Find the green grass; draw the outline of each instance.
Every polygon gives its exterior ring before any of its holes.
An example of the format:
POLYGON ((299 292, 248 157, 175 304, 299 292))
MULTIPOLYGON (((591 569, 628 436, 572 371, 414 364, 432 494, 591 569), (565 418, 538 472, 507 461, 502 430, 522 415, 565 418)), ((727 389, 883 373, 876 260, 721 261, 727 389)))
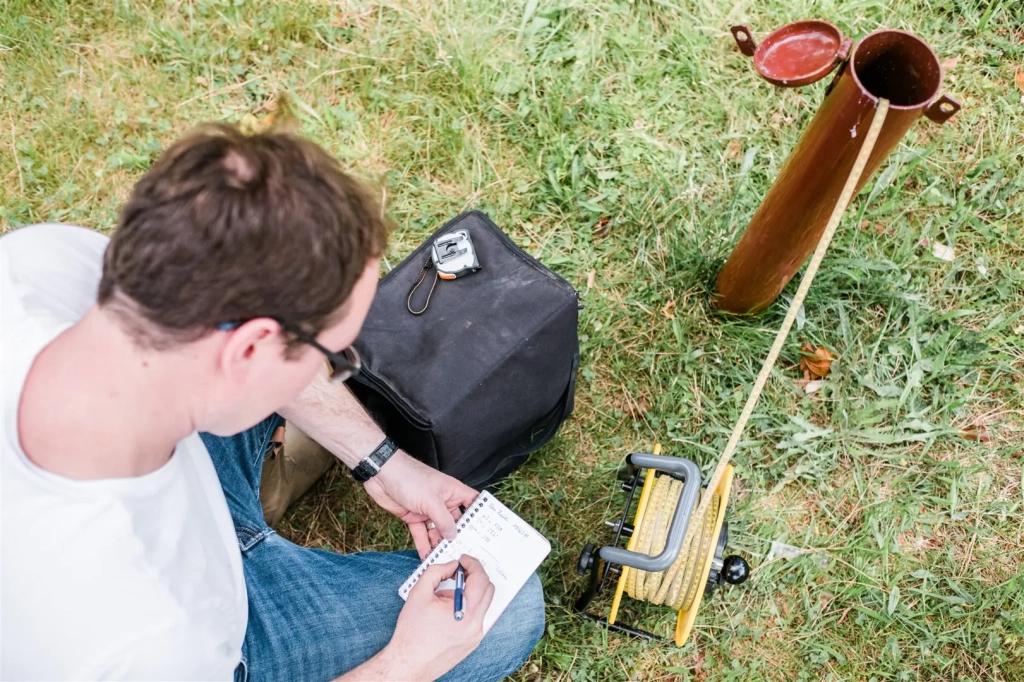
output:
MULTIPOLYGON (((506 482, 498 494, 551 538, 554 553, 541 569, 549 602, 548 633, 517 680, 1024 680, 1024 381, 1024 108, 1013 75, 1024 67, 1024 20, 1013 0, 737 0, 447 0, 79 2, 0 0, 0 228, 56 219, 109 230, 132 183, 170 140, 200 121, 263 117, 276 94, 289 93, 298 104, 304 130, 377 187, 397 228, 387 256, 391 266, 444 220, 469 207, 483 208, 521 244, 575 284, 586 303, 580 325, 583 356, 576 413, 555 441, 506 482), (583 587, 573 568, 583 542, 610 540, 602 522, 615 516, 622 501, 613 475, 622 456, 657 442, 711 470, 784 313, 784 300, 752 321, 715 317, 706 300, 715 273, 823 96, 824 84, 782 91, 761 81, 727 35, 731 23, 748 22, 759 32, 807 16, 828 19, 856 38, 880 26, 908 29, 930 42, 942 59, 958 58, 943 86, 966 106, 947 126, 918 122, 851 208, 738 452, 731 545, 756 567, 751 581, 704 604, 692 641, 682 648, 643 644, 574 618, 568 607, 583 587), (800 345, 825 345, 839 355, 824 389, 810 397, 794 387, 800 345), (808 550, 797 558, 765 561, 773 540, 808 550), (955 246, 955 263, 933 258, 922 237, 955 246), (993 438, 984 444, 958 437, 961 427, 984 424, 993 438)), ((282 532, 297 541, 344 551, 409 547, 405 529, 372 509, 346 477, 334 472, 286 518, 282 532)), ((667 634, 674 614, 627 601, 624 616, 667 634)))

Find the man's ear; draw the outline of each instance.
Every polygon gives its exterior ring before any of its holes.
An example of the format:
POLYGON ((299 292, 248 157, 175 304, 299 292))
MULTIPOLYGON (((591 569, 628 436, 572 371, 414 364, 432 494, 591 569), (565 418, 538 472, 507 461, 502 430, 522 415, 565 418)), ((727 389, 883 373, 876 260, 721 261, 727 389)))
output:
POLYGON ((220 368, 225 378, 232 382, 243 382, 258 363, 263 362, 272 357, 276 358, 282 353, 280 331, 280 324, 269 318, 255 318, 233 330, 217 332, 226 336, 220 355, 220 368))

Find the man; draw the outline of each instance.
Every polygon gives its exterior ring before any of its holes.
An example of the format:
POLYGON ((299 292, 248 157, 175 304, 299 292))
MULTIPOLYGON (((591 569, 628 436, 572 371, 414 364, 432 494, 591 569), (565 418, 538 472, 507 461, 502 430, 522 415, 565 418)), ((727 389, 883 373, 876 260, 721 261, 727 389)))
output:
POLYGON ((372 301, 386 233, 376 204, 320 147, 284 132, 245 136, 226 126, 206 126, 168 149, 135 187, 112 238, 73 226, 45 225, 19 229, 0 238, 0 331, 2 378, 2 609, 0 653, 3 679, 329 680, 494 680, 520 667, 544 631, 543 598, 535 575, 488 634, 481 626, 494 589, 478 562, 465 558, 467 617, 454 621, 451 597, 434 589, 454 573, 455 565, 432 566, 404 604, 396 591, 420 562, 415 552, 342 555, 294 546, 266 527, 258 497, 262 459, 271 435, 285 416, 359 472, 372 499, 408 524, 420 557, 454 529, 454 521, 477 492, 399 451, 389 458, 384 435, 340 383, 358 369, 358 357, 350 349, 372 301))

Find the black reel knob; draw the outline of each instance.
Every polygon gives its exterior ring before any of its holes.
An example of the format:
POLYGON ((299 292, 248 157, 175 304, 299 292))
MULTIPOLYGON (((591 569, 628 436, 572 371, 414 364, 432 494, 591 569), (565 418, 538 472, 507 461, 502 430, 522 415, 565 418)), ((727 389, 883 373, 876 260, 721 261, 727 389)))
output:
POLYGON ((594 552, 596 546, 592 543, 587 543, 581 552, 578 560, 577 571, 578 575, 583 576, 589 571, 595 559, 594 552))
POLYGON ((740 584, 744 582, 749 578, 750 572, 749 564, 741 557, 736 555, 732 555, 724 558, 721 572, 721 576, 724 581, 734 585, 740 584))

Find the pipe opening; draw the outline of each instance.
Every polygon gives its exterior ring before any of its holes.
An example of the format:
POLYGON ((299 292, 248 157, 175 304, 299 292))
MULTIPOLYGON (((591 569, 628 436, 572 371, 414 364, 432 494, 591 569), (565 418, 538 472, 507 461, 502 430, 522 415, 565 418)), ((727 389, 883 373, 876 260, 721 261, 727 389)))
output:
POLYGON ((940 66, 936 56, 927 44, 911 34, 899 31, 879 31, 864 38, 856 48, 852 61, 854 75, 863 88, 874 97, 888 99, 893 106, 911 108, 921 106, 932 100, 939 90, 941 78, 940 66))

